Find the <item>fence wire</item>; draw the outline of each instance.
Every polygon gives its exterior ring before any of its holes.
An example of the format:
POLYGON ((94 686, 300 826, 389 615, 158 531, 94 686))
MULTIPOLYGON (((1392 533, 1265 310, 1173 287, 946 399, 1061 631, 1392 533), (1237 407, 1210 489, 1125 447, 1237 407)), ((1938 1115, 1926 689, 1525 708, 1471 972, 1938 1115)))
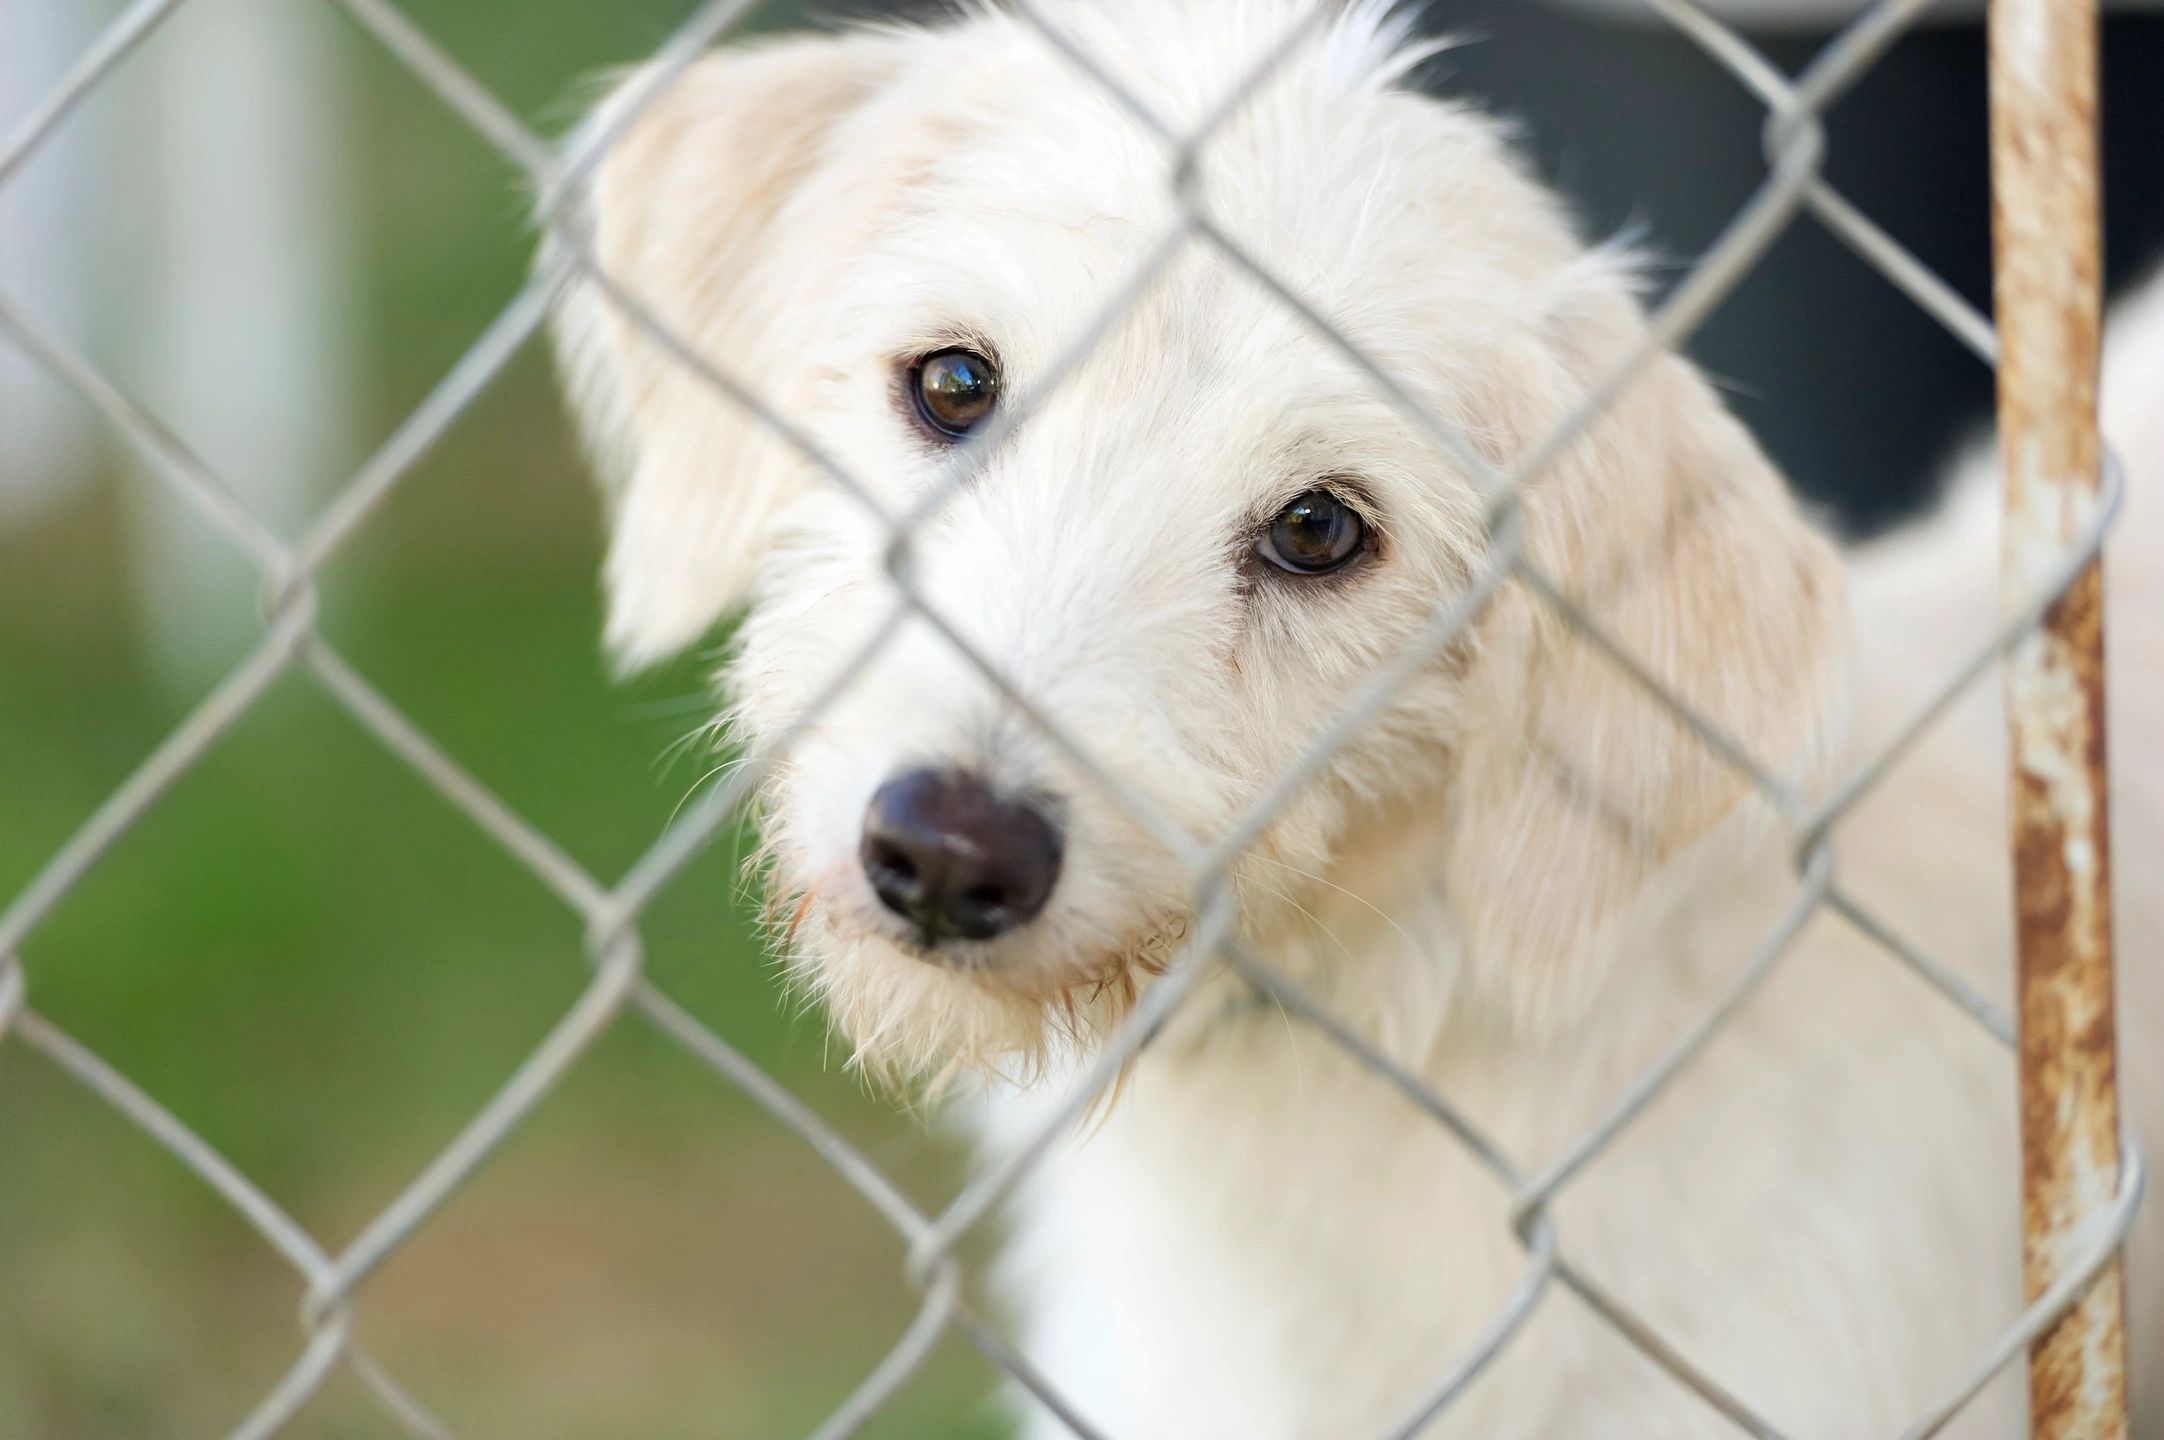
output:
MULTIPOLYGON (((1571 1291, 1671 1379, 1747 1436, 1783 1435, 1574 1263, 1554 1213, 1557 1196, 1616 1141, 1778 966, 1797 934, 1822 908, 1838 915, 2008 1047, 2012 1020, 1947 967, 1907 941, 1842 886, 1831 840, 1837 824, 1962 695, 2029 634, 2098 554, 2125 483, 2108 452, 2096 520, 2034 595, 1960 661, 1895 736, 1813 801, 1665 686, 1523 551, 1518 490, 1599 417, 1655 356, 1686 341, 1800 213, 1812 217, 1989 365, 1998 359, 1992 322, 1839 193, 1824 176, 1824 116, 1916 18, 1929 0, 1878 0, 1795 75, 1784 74, 1735 31, 1687 0, 1646 2, 1764 105, 1765 178, 1651 318, 1645 340, 1518 464, 1499 470, 1213 219, 1202 162, 1212 136, 1312 38, 1331 8, 1318 0, 1192 131, 1178 130, 1136 98, 1034 0, 1008 0, 1010 10, 1159 139, 1178 218, 1032 390, 958 447, 940 484, 907 514, 890 515, 818 444, 683 339, 625 278, 604 273, 589 246, 588 184, 608 145, 751 7, 751 0, 706 0, 659 50, 629 101, 561 150, 541 139, 390 0, 333 0, 533 186, 550 247, 536 274, 296 539, 282 539, 160 420, 0 295, 0 334, 76 391, 261 574, 266 622, 260 642, 102 804, 0 915, 0 1038, 44 1055, 214 1190, 304 1282, 303 1343, 289 1368, 229 1434, 240 1440, 277 1434, 340 1365, 353 1372, 404 1434, 441 1440, 452 1432, 353 1340, 355 1308, 365 1278, 414 1235, 608 1029, 630 1012, 698 1058, 807 1144, 904 1239, 921 1308, 886 1356, 815 1434, 818 1440, 852 1435, 903 1387, 946 1333, 956 1332, 1084 1440, 1100 1434, 968 1302, 959 1246, 1107 1087, 1210 967, 1223 965, 1326 1037, 1456 1140, 1507 1189, 1525 1264, 1511 1295, 1388 1436, 1413 1437, 1504 1351, 1552 1284, 1571 1291), (570 283, 585 283, 652 342, 871 509, 886 527, 897 606, 800 719, 675 820, 613 885, 593 875, 479 782, 340 655, 316 626, 316 577, 543 324, 553 298, 570 283), (911 582, 907 544, 1012 428, 1023 423, 1185 249, 1205 246, 1252 278, 1483 486, 1488 560, 1404 650, 1386 662, 1231 832, 1207 843, 1159 815, 1083 743, 982 657, 911 582), (1232 933, 1231 865, 1339 746, 1468 626, 1490 594, 1519 582, 1754 788, 1788 831, 1797 881, 1790 906, 1734 971, 1714 1004, 1542 1171, 1526 1174, 1455 1105, 1265 963, 1232 933), (967 1184, 943 1210, 927 1213, 814 1111, 646 978, 639 924, 647 905, 741 808, 764 774, 912 615, 926 621, 1072 761, 1191 869, 1197 918, 1182 950, 1029 1138, 967 1184), (541 1042, 452 1141, 341 1251, 323 1247, 251 1180, 140 1088, 32 1007, 22 946, 113 844, 284 676, 297 671, 535 876, 583 922, 590 981, 541 1042)), ((2126 1142, 2119 1189, 2086 1250, 1902 1436, 1931 1436, 2077 1302, 2122 1246, 2142 1188, 2142 1160, 2126 1142)), ((0 146, 1 187, 185 0, 134 0, 0 146)))

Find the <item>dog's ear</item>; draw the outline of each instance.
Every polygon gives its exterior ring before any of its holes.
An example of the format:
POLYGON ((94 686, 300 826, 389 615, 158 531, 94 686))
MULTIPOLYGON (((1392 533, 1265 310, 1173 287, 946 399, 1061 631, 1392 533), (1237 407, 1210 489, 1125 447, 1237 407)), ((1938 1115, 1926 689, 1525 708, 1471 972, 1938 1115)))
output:
MULTIPOLYGON (((1462 928, 1475 976, 1499 986, 1513 1004, 1547 1014, 1591 993, 1612 952, 1646 933, 1645 926, 1724 855, 1742 852, 1739 828, 1770 815, 1740 774, 1539 596, 1514 584, 1494 608, 1465 677, 1480 721, 1468 729, 1449 804, 1445 890, 1462 928)), ((1843 574, 1833 548, 1806 523, 1773 467, 1686 362, 1663 355, 1594 429, 1526 492, 1526 551, 1537 567, 1675 696, 1788 780, 1807 779, 1822 760, 1841 700, 1847 652, 1843 574)))
MULTIPOLYGON (((655 95, 649 69, 630 73, 587 123, 615 133, 594 176, 584 222, 601 271, 696 353, 785 415, 802 383, 796 345, 782 322, 818 293, 820 275, 867 212, 865 177, 843 175, 855 151, 835 134, 894 74, 898 36, 802 37, 722 51, 697 61, 655 95)), ((608 646, 627 669, 653 663, 692 643, 744 599, 774 516, 807 475, 803 457, 631 319, 589 279, 568 285, 554 316, 559 368, 607 491, 611 533, 605 571, 608 646)))

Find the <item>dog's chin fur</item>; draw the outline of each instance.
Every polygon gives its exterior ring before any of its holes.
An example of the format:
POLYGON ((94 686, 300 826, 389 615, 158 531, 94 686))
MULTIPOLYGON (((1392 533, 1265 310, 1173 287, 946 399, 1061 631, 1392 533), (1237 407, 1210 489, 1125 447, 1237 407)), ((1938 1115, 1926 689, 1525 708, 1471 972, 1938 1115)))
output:
POLYGON ((766 928, 790 990, 819 1010, 846 1046, 847 1064, 898 1097, 935 1099, 963 1078, 1022 1088, 1094 1049, 1131 1010, 1142 989, 1176 957, 1193 921, 1185 908, 1170 904, 1141 908, 1112 929, 1036 923, 994 940, 921 944, 905 923, 883 909, 850 860, 809 874, 791 864, 781 837, 791 832, 789 778, 800 771, 786 766, 760 796, 766 838, 746 863, 748 876, 764 891, 766 928))
POLYGON ((1028 956, 996 962, 970 950, 927 950, 889 932, 877 919, 807 896, 799 901, 780 947, 791 982, 819 1005, 848 1046, 849 1064, 899 1094, 921 1093, 934 1098, 965 1074, 1007 1085, 1031 1086, 1052 1069, 1090 1052, 1130 1011, 1144 984, 1165 968, 1186 931, 1185 921, 1165 921, 1125 947, 1054 961, 1028 956))

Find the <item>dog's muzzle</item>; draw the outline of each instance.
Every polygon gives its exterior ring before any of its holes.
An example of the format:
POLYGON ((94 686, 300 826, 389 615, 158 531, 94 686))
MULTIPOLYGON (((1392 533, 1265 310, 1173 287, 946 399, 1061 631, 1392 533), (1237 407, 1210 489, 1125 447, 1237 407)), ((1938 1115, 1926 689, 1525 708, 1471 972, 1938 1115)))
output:
POLYGON ((1063 855, 1062 833, 1037 806, 997 795, 984 781, 962 771, 921 768, 891 779, 874 794, 865 818, 859 854, 863 870, 884 907, 913 924, 919 940, 928 947, 949 939, 986 940, 1020 927, 1041 913, 1058 879, 1063 855))

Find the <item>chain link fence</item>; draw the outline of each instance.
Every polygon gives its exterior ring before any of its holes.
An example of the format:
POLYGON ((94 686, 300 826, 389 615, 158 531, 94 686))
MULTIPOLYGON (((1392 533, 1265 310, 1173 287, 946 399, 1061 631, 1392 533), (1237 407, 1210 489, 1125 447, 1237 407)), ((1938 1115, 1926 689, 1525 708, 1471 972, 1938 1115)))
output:
MULTIPOLYGON (((38 1053, 86 1086, 218 1194, 305 1281, 304 1340, 289 1369, 230 1433, 239 1440, 279 1433, 338 1366, 355 1372, 405 1434, 443 1438, 450 1430, 354 1341, 355 1306, 367 1277, 408 1241, 608 1029, 630 1016, 674 1039, 802 1139, 903 1237, 922 1305, 893 1348, 817 1433, 847 1436, 883 1408, 947 1332, 958 1332, 1080 1437, 1098 1433, 968 1304, 958 1248, 1067 1128, 1081 1118, 1210 966, 1227 966, 1397 1090, 1508 1187, 1525 1266, 1508 1300, 1391 1434, 1411 1437, 1445 1409, 1513 1338, 1551 1286, 1573 1292, 1628 1342, 1745 1435, 1781 1434, 1745 1397, 1723 1388, 1572 1262, 1553 1202, 1668 1087, 1776 966, 1802 927, 1821 910, 1834 911, 2010 1048, 2013 1020, 1864 907, 1842 883, 1830 842, 1839 823, 1961 694, 2038 628, 2096 557, 2123 483, 2107 455, 2095 520, 1989 640, 1965 655, 1892 741, 1819 796, 1808 796, 1671 693, 1523 552, 1515 498, 1520 486, 1593 422, 1656 353, 1680 345, 1799 214, 1825 226, 1989 365, 1999 358, 1993 325, 1825 180, 1822 118, 1924 8, 1924 0, 1883 0, 1863 12, 1798 75, 1781 74, 1740 35, 1685 0, 1647 2, 1763 103, 1766 177, 1652 317, 1646 342, 1518 465, 1501 472, 1320 316, 1293 287, 1213 221, 1200 163, 1214 134, 1328 19, 1320 2, 1188 133, 1143 106, 1031 0, 1009 0, 1012 10, 1159 139, 1180 217, 1034 390, 1038 405, 1185 247, 1204 245, 1255 280, 1485 486, 1490 563, 1431 617, 1416 643, 1381 667, 1293 770, 1276 778, 1234 833, 1203 843, 1157 815, 1080 741, 983 661, 910 585, 906 541, 1031 407, 1011 406, 960 449, 941 485, 908 514, 886 514, 898 608, 809 712, 807 725, 910 613, 930 622, 1087 775, 1118 799, 1191 869, 1198 918, 1184 947, 1030 1140, 972 1179, 943 1211, 923 1210, 806 1105, 653 984, 643 971, 641 912, 743 804, 790 738, 759 752, 683 814, 613 883, 592 875, 489 791, 349 664, 316 625, 316 580, 406 475, 539 328, 563 285, 583 281, 716 393, 715 404, 746 407, 818 470, 877 510, 871 495, 791 422, 698 352, 590 255, 584 200, 599 159, 633 116, 739 21, 750 0, 708 0, 668 42, 611 123, 559 149, 537 136, 389 0, 334 0, 531 184, 552 243, 543 267, 297 539, 274 533, 155 416, 0 296, 0 334, 81 394, 263 576, 267 625, 253 650, 88 819, 0 916, 0 1039, 38 1053), (1524 1172, 1451 1103, 1276 973, 1232 934, 1231 864, 1342 742, 1465 628, 1491 594, 1523 585, 1734 769, 1779 816, 1791 844, 1798 887, 1786 912, 1734 971, 1718 1001, 1544 1170, 1524 1172), (300 672, 530 872, 583 922, 592 976, 574 1004, 465 1128, 342 1250, 326 1248, 158 1101, 38 1012, 20 955, 49 914, 160 798, 288 672, 300 672)), ((2084 1219, 2080 1246, 2008 1330, 1904 1434, 1927 1437, 2075 1307, 2117 1255, 2141 1191, 2140 1156, 2127 1144, 2109 1207, 2084 1219)), ((183 0, 134 0, 0 148, 2 187, 183 0)))

